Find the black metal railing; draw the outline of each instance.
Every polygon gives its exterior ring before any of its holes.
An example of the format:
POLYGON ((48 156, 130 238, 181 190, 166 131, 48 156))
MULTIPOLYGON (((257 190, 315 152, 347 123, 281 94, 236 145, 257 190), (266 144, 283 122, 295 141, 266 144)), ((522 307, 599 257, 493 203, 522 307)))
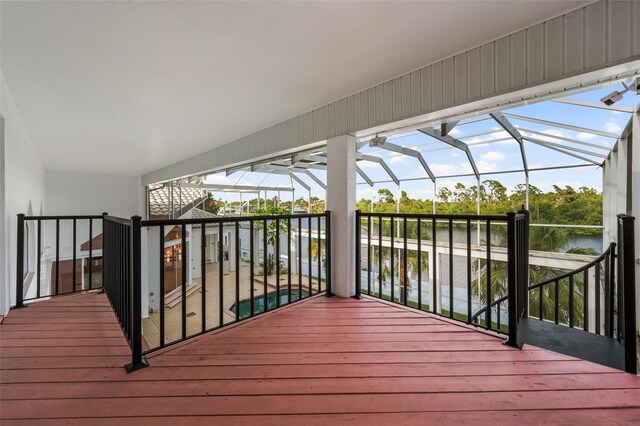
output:
MULTIPOLYGON (((322 214, 285 215, 196 219, 152 220, 142 221, 138 215, 128 219, 110 216, 105 213, 100 216, 18 216, 17 290, 16 307, 23 307, 25 301, 100 288, 105 292, 131 349, 132 359, 125 367, 130 372, 146 366, 145 354, 321 293, 331 296, 331 215, 329 211, 322 214), (89 285, 76 287, 75 276, 71 280, 74 287, 65 292, 57 271, 51 281, 51 291, 31 290, 36 296, 25 298, 25 270, 29 261, 26 254, 28 220, 36 224, 38 258, 42 257, 41 223, 54 220, 55 226, 55 256, 57 264, 67 258, 60 254, 60 221, 71 221, 73 233, 71 261, 76 262, 77 224, 86 219, 89 228, 88 257, 91 263, 95 255, 94 240, 100 241, 100 287, 90 285, 96 278, 95 271, 89 270, 89 285), (167 264, 180 274, 173 282, 172 307, 164 306, 167 287, 167 264), (142 314, 144 291, 152 297, 155 293, 158 306, 142 314), (248 241, 248 259, 242 259, 242 240, 248 241), (96 235, 93 222, 101 221, 101 233, 96 235), (209 267, 206 258, 216 257, 217 265, 209 267), (193 290, 195 286, 202 297, 196 302, 193 290), (192 257, 197 250, 200 256, 199 265, 192 257), (153 345, 153 329, 158 329, 157 340, 153 345), (193 272, 197 265, 201 275, 195 279, 193 272), (213 234, 219 236, 213 247, 210 243, 213 234), (158 275, 154 276, 151 266, 155 258, 155 270, 158 275), (215 283, 207 280, 210 275, 215 275, 215 283), (223 237, 224 233, 230 235, 227 242, 223 237), (178 314, 172 308, 180 305, 178 314), (246 277, 240 272, 247 269, 246 277), (229 263, 233 258, 233 268, 229 263)), ((36 282, 40 283, 40 268, 38 264, 36 282)))
POLYGON ((581 267, 529 286, 529 299, 530 307, 528 317, 549 321, 572 328, 578 328, 598 334, 603 334, 608 337, 613 337, 614 331, 614 298, 616 282, 615 269, 615 255, 616 243, 611 243, 605 252, 592 261, 581 267))
POLYGON ((526 271, 528 267, 528 213, 524 211, 503 215, 439 215, 364 213, 356 211, 356 298, 362 293, 507 334, 509 344, 516 345, 517 321, 523 309, 523 299, 517 288, 526 288, 526 271), (506 245, 492 233, 492 226, 506 226, 508 231, 506 245), (495 306, 495 300, 505 294, 510 303, 506 306, 499 304, 493 309, 486 309, 487 306, 495 306), (507 277, 501 283, 494 276, 505 273, 507 277), (494 271, 498 264, 495 258, 502 258, 500 271, 494 271), (363 246, 366 259, 363 263, 363 246), (415 278, 417 289, 412 285, 415 278), (478 320, 480 311, 484 316, 478 320))
POLYGON ((96 290, 102 288, 103 280, 102 249, 95 241, 102 225, 102 215, 46 216, 28 216, 18 213, 17 220, 16 292, 16 304, 14 308, 25 307, 24 302, 61 295, 66 295, 89 290, 96 290))
POLYGON ((635 233, 634 228, 635 218, 630 215, 618 215, 618 274, 617 307, 618 329, 617 338, 624 344, 624 359, 625 371, 637 375, 637 358, 636 296, 636 287, 635 264, 636 260, 635 247, 635 233))
POLYGON ((147 361, 142 357, 141 312, 141 219, 138 215, 127 219, 104 215, 103 223, 104 289, 129 345, 132 353, 131 363, 125 366, 128 373, 147 366, 147 361))
POLYGON ((166 347, 321 293, 331 295, 330 264, 330 211, 320 214, 274 215, 262 216, 195 219, 155 220, 142 221, 141 226, 146 229, 149 258, 149 284, 158 284, 149 290, 149 315, 142 321, 146 346, 144 354, 166 347))

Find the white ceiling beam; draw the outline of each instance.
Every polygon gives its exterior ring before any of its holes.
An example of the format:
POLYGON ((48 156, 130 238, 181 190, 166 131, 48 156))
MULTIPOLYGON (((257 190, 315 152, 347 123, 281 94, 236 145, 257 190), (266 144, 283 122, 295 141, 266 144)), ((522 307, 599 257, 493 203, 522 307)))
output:
POLYGON ((458 149, 462 150, 466 155, 474 173, 474 174, 478 180, 480 178, 480 174, 478 170, 468 145, 461 141, 450 136, 443 136, 433 128, 424 128, 419 130, 420 132, 432 137, 445 143, 458 149))
POLYGON ((395 174, 383 159, 379 157, 371 155, 359 153, 356 153, 356 158, 365 161, 374 162, 379 164, 396 184, 399 185, 399 180, 395 174))
POLYGON ((608 152, 613 148, 611 147, 605 146, 586 142, 562 136, 547 133, 528 129, 523 128, 519 129, 526 133, 530 133, 559 140, 561 140, 580 145, 597 149, 604 150, 608 152))
POLYGON ((556 127, 575 131, 588 133, 601 136, 615 139, 619 139, 619 135, 613 133, 577 126, 561 123, 545 120, 518 115, 506 113, 502 114, 509 118, 519 120, 556 127))
POLYGON ((525 171, 525 175, 529 177, 528 165, 522 135, 510 122, 502 113, 498 112, 488 114, 506 131, 506 132, 518 142, 519 146, 524 169, 525 171))
POLYGON ((360 167, 356 165, 356 170, 359 175, 365 180, 370 187, 373 187, 374 183, 360 167))
POLYGON ((608 156, 600 153, 594 153, 594 152, 581 149, 552 142, 530 137, 525 137, 526 140, 528 140, 542 143, 549 146, 552 146, 566 150, 604 159, 608 156))
POLYGON ((544 141, 537 140, 533 140, 530 138, 525 138, 525 140, 531 143, 559 152, 587 162, 599 166, 603 165, 593 160, 579 155, 563 149, 547 145, 544 141))
POLYGON ((418 159, 418 160, 429 177, 434 183, 436 178, 435 176, 430 168, 419 151, 394 144, 392 143, 386 142, 378 147, 385 150, 386 150, 395 152, 418 159))
POLYGON ((253 186, 249 185, 239 185, 235 186, 231 185, 207 184, 181 184, 180 187, 187 188, 205 189, 214 190, 218 190, 225 191, 223 190, 242 192, 247 191, 245 192, 268 191, 292 191, 292 188, 288 187, 268 186, 257 185, 253 186))
POLYGON ((556 99, 552 99, 551 102, 561 103, 593 108, 614 111, 619 112, 632 113, 634 112, 633 108, 615 105, 608 106, 603 103, 599 102, 593 102, 574 99, 566 98, 558 98, 556 99))

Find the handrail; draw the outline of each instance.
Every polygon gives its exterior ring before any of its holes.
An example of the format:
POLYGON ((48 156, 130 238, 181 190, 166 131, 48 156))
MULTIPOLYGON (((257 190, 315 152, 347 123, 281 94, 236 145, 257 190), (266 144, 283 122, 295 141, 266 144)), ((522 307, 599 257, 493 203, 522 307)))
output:
MULTIPOLYGON (((600 255, 598 257, 587 264, 574 270, 568 272, 564 274, 554 277, 542 282, 533 284, 528 286, 529 291, 536 289, 545 285, 551 284, 566 278, 572 275, 575 275, 588 269, 603 261, 607 255, 609 255, 612 250, 615 250, 616 243, 611 243, 607 250, 600 255)), ((472 316, 472 322, 476 321, 480 315, 486 311, 487 307, 485 305, 472 316)), ((507 300, 508 296, 503 297, 495 300, 491 305, 491 309, 507 300)))
POLYGON ((612 242, 607 249, 600 255, 595 259, 583 266, 576 269, 541 282, 533 284, 528 287, 529 290, 533 290, 566 278, 570 277, 571 275, 575 275, 588 269, 603 261, 613 250, 615 250, 616 243, 612 242))
MULTIPOLYGON (((522 278, 523 261, 528 266, 528 246, 522 246, 522 242, 528 239, 528 212, 523 209, 517 213, 511 212, 504 215, 465 215, 390 213, 376 213, 356 211, 356 299, 363 293, 453 319, 469 322, 472 316, 471 286, 472 282, 472 233, 482 232, 486 242, 487 283, 491 283, 492 225, 508 225, 508 240, 507 255, 515 261, 509 263, 508 292, 514 295, 514 312, 520 310, 522 296, 516 300, 522 278), (432 234, 430 248, 432 253, 437 253, 437 234, 448 236, 448 250, 440 254, 448 257, 448 304, 446 293, 442 294, 443 288, 437 271, 439 263, 430 259, 431 286, 429 300, 423 300, 422 289, 422 240, 421 235, 423 227, 428 227, 432 234), (453 281, 454 271, 453 229, 456 222, 462 222, 466 229, 467 309, 465 313, 454 306, 455 289, 453 281), (418 272, 418 299, 409 300, 410 280, 408 273, 408 257, 418 272), (367 274, 364 278, 361 268, 363 246, 367 251, 367 274), (409 228, 418 235, 413 248, 408 250, 409 228), (383 245, 383 222, 390 238, 390 249, 383 245), (383 250, 390 250, 392 254, 383 262, 383 250), (395 294, 396 280, 399 280, 399 294, 395 294), (390 290, 385 290, 389 283, 382 276, 388 276, 390 283, 390 290), (377 280, 371 273, 377 267, 377 280), (377 235, 372 235, 372 228, 377 228, 377 235), (411 252, 417 253, 417 260, 412 256, 411 252), (372 257, 377 256, 376 262, 372 262, 372 257), (481 231, 478 222, 485 228, 481 231), (361 283, 365 279, 365 286, 361 283)), ((495 322, 487 312, 485 324, 485 328, 503 332, 502 325, 509 326, 509 335, 508 344, 517 346, 516 328, 510 322, 501 324, 500 318, 495 322)), ((486 285, 487 300, 491 301, 492 285, 486 285)), ((458 246, 457 250, 464 248, 458 246)))

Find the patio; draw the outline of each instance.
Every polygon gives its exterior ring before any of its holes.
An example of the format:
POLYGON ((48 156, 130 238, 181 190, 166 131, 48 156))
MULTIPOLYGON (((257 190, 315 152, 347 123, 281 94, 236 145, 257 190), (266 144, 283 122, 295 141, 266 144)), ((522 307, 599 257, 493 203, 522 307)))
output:
POLYGON ((94 424, 156 424, 177 417, 192 424, 258 424, 372 423, 424 424, 429 422, 520 423, 634 423, 640 417, 640 378, 599 365, 529 346, 520 351, 502 344, 502 337, 432 315, 366 298, 359 300, 319 296, 248 320, 155 353, 148 358, 152 366, 127 375, 121 366, 130 360, 130 350, 105 295, 92 293, 58 298, 13 311, 0 326, 1 360, 1 415, 3 424, 76 424, 90 421, 94 424))

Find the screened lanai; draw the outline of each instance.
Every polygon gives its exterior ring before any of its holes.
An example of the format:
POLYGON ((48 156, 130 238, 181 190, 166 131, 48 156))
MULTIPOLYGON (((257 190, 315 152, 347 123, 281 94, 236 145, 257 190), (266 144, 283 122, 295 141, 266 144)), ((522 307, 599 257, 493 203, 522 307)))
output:
MULTIPOLYGON (((456 186, 475 193, 475 213, 483 214, 482 182, 494 180, 501 183, 510 195, 518 191, 522 195, 521 205, 530 209, 530 191, 552 191, 554 187, 589 188, 604 191, 603 165, 627 127, 638 102, 637 94, 630 90, 616 102, 608 106, 602 99, 616 91, 621 91, 633 81, 627 78, 588 88, 575 88, 559 94, 542 96, 504 107, 485 110, 457 119, 408 127, 398 127, 378 133, 362 133, 356 141, 357 200, 369 200, 371 210, 380 199, 379 189, 388 189, 395 197, 398 212, 403 212, 401 194, 431 202, 431 209, 422 213, 438 213, 438 202, 455 201, 446 197, 456 186)), ((177 191, 204 190, 225 203, 224 214, 249 214, 264 206, 267 199, 278 205, 282 202, 292 212, 312 211, 312 196, 321 201, 325 199, 327 158, 326 146, 318 146, 304 151, 232 167, 202 176, 165 184, 177 191)), ((557 224, 537 222, 534 215, 533 226, 560 226, 564 228, 603 229, 603 225, 583 222, 557 224)), ((603 247, 591 241, 590 246, 597 251, 603 247)))

